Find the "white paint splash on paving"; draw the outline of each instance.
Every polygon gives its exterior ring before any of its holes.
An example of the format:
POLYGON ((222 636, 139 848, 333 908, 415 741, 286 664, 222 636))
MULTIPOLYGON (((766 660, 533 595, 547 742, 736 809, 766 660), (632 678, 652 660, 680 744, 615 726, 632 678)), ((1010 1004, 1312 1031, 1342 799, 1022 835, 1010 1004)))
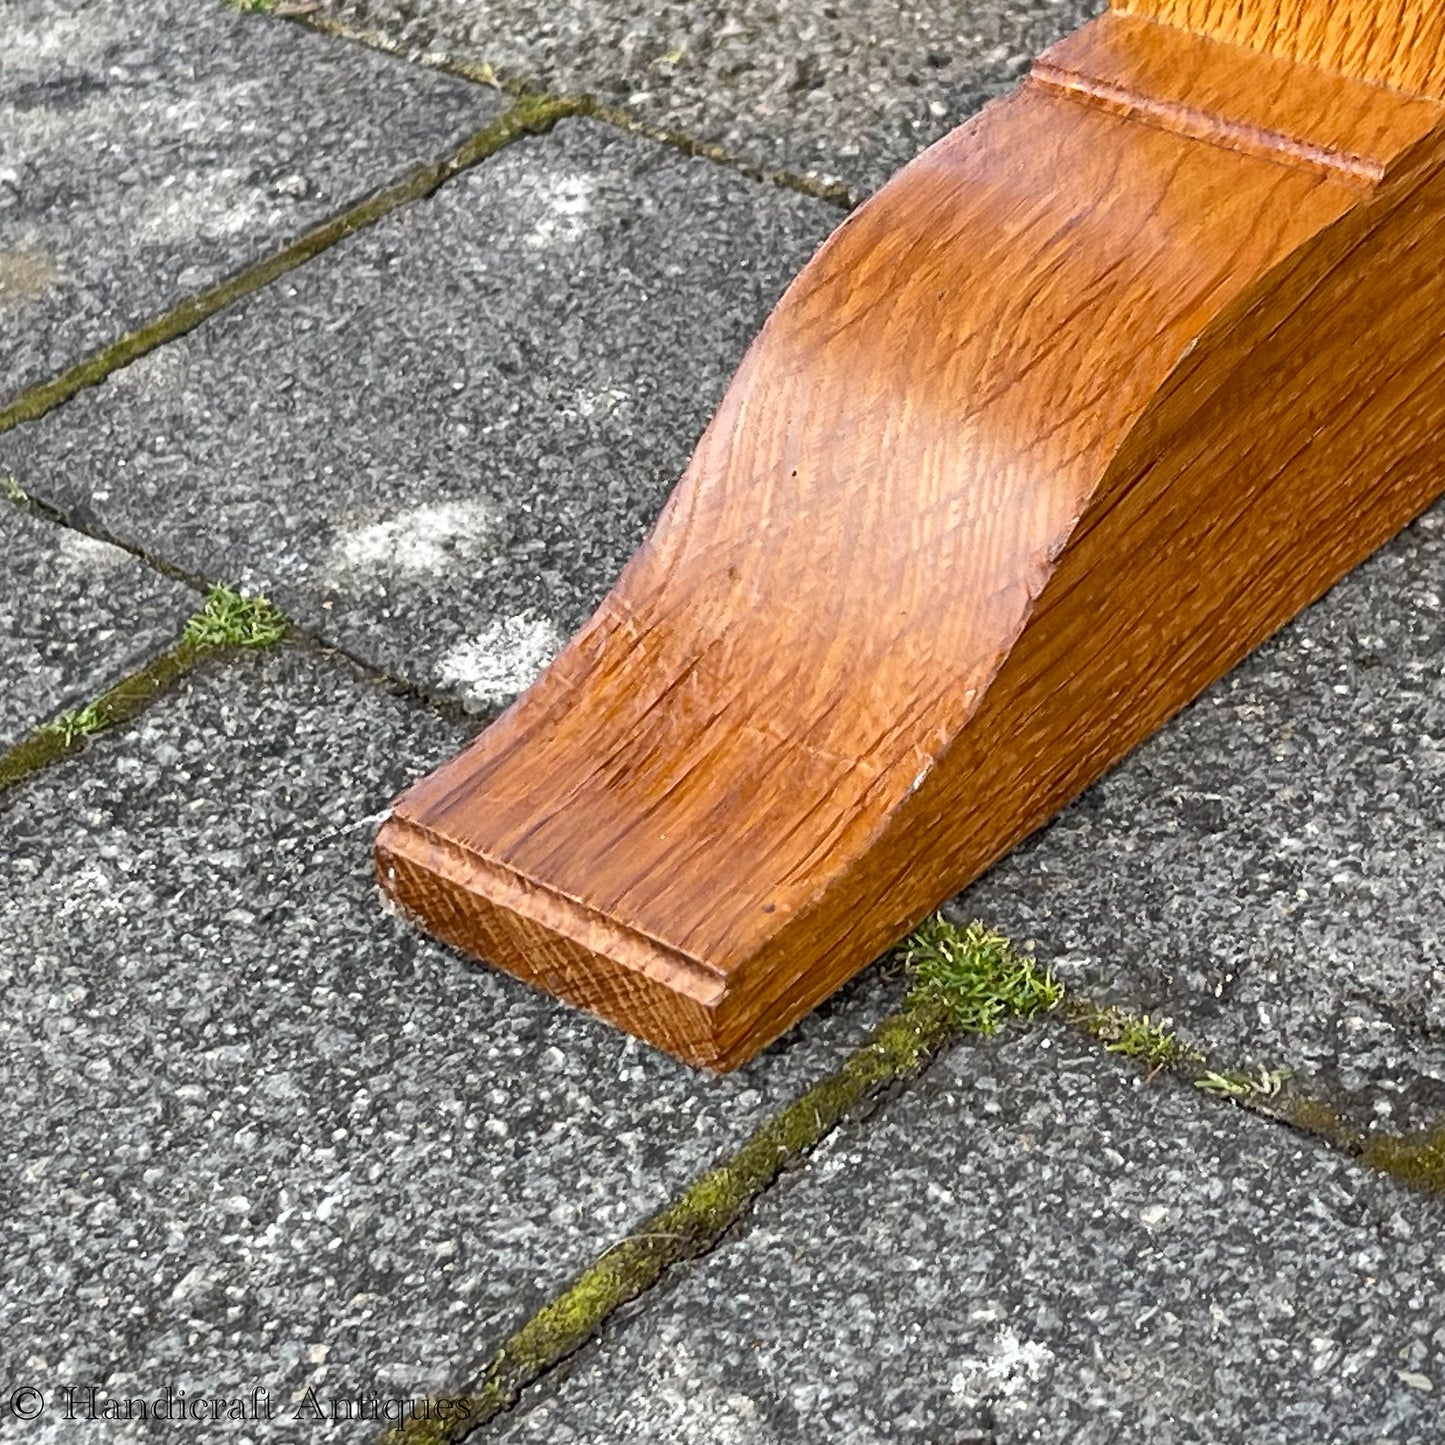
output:
POLYGON ((580 389, 576 392, 574 408, 576 415, 584 418, 625 416, 632 406, 632 395, 625 389, 614 386, 605 386, 594 390, 580 389))
POLYGON ((60 60, 74 66, 99 61, 109 48, 124 38, 123 12, 118 10, 107 13, 103 7, 90 7, 86 12, 72 16, 34 13, 33 0, 11 0, 0 4, 0 34, 4 34, 6 69, 17 74, 27 71, 38 74, 60 60))
POLYGON ((466 706, 479 709, 507 702, 529 685, 559 650, 564 640, 553 622, 527 612, 489 622, 479 634, 451 648, 442 658, 438 670, 442 682, 457 690, 466 706))
POLYGON ((962 1360, 950 1383, 951 1392, 965 1404, 974 1404, 984 1399, 996 1401, 1015 1397, 1028 1385, 1040 1381, 1048 1371, 1053 1358, 1052 1352, 1041 1343, 1022 1341, 1012 1329, 1005 1327, 986 1350, 986 1358, 962 1360))
POLYGON ((331 547, 326 566, 328 575, 334 578, 358 572, 423 577, 454 571, 459 563, 478 560, 488 555, 496 532, 498 513, 489 501, 446 501, 416 507, 398 516, 367 523, 341 534, 331 547))
MULTIPOLYGON (((681 1342, 664 1345, 646 1365, 647 1391, 614 1403, 608 1440, 636 1445, 758 1445, 780 1445, 780 1434, 770 1426, 757 1401, 717 1378, 714 1367, 681 1342)), ((530 1439, 535 1432, 548 1433, 556 1423, 560 1437, 576 1441, 559 1401, 540 1401, 528 1418, 530 1439)))
POLYGON ((539 178, 524 194, 524 204, 539 211, 531 229, 523 238, 523 244, 532 249, 541 250, 576 244, 586 233, 596 183, 594 179, 583 174, 561 173, 539 178))

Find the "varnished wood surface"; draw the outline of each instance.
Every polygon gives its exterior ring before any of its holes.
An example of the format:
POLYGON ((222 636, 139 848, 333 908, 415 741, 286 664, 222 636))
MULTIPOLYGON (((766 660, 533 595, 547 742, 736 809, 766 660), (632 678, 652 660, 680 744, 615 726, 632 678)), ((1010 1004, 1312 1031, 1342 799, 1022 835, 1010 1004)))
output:
POLYGON ((595 616, 540 680, 470 748, 403 796, 377 842, 382 884, 432 931, 699 1063, 723 1069, 744 1060, 995 859, 1445 488, 1440 466, 1442 121, 1439 105, 1289 59, 1144 19, 1108 15, 1044 57, 1030 82, 925 153, 841 227, 794 284, 756 341, 655 529, 595 616))
POLYGON ((1422 95, 1445 99, 1445 7, 1436 0, 1114 0, 1113 10, 1157 20, 1184 31, 1259 50, 1329 71, 1422 95))
POLYGON ((1388 169, 1410 164, 1417 146, 1440 122, 1441 108, 1435 101, 1403 96, 1382 87, 1268 55, 1243 57, 1248 86, 1243 85, 1239 47, 1200 36, 1181 47, 1177 31, 1153 22, 1122 15, 1107 14, 1051 49, 1032 69, 1035 82, 1080 101, 1220 147, 1309 169, 1331 178, 1372 185, 1385 178, 1388 169))

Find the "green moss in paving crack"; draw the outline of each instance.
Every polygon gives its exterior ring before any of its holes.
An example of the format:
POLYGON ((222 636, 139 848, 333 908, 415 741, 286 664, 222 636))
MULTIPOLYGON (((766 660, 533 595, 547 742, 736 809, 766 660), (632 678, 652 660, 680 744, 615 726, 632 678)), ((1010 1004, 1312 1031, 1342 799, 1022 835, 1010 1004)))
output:
POLYGON ((37 727, 35 731, 42 736, 53 734, 58 736, 63 746, 69 748, 81 738, 99 731, 107 725, 107 719, 99 705, 93 702, 78 709, 65 712, 58 717, 37 727))
POLYGON ((1291 1089, 1271 1101, 1270 1112, 1284 1122, 1302 1131, 1316 1136, 1348 1153, 1357 1154, 1362 1150, 1363 1137, 1358 1131, 1351 1128, 1337 1109, 1317 1098, 1291 1089))
POLYGON ((0 756, 0 793, 8 789, 27 776, 62 759, 82 746, 88 736, 137 716, 159 694, 169 688, 204 656, 207 651, 184 641, 150 661, 145 667, 125 678, 90 703, 39 727, 0 756))
POLYGON ((211 588, 201 609, 186 622, 183 639, 197 647, 239 646, 246 647, 267 647, 279 642, 285 637, 288 626, 286 617, 265 598, 244 595, 224 585, 216 585, 211 588))
POLYGON ((1115 1007, 1099 1007, 1088 1003, 1070 1000, 1070 1020, 1093 1037, 1103 1042, 1107 1052, 1140 1061, 1150 1068, 1151 1074, 1161 1069, 1172 1069, 1186 1063, 1203 1063, 1203 1054, 1180 1040, 1168 1026, 1169 1019, 1155 1024, 1148 1015, 1131 1015, 1115 1007))
MULTIPOLYGON (((625 109, 604 105, 589 96, 579 98, 580 114, 682 152, 691 157, 708 160, 750 178, 795 191, 849 211, 860 202, 844 185, 778 169, 771 170, 750 164, 721 147, 694 139, 686 134, 643 121, 625 109)), ((290 16, 312 30, 349 40, 394 55, 415 59, 432 68, 525 100, 540 89, 531 80, 499 69, 490 63, 428 53, 417 58, 413 50, 382 31, 355 26, 325 15, 297 8, 290 16)))
POLYGON ((202 659, 231 647, 266 647, 280 641, 288 630, 285 616, 264 598, 247 597, 225 586, 212 586, 202 607, 186 622, 181 641, 89 703, 36 727, 29 735, 0 756, 0 792, 79 749, 89 736, 134 718, 202 659))
POLYGON ((249 266, 235 276, 186 299, 157 318, 74 365, 57 378, 28 389, 0 411, 0 433, 43 416, 85 388, 102 382, 113 372, 191 330, 222 309, 276 280, 360 229, 369 226, 404 205, 430 196, 443 184, 522 136, 543 133, 565 117, 586 113, 587 103, 579 99, 524 99, 440 160, 414 168, 410 173, 315 228, 281 250, 249 266))
POLYGON ((805 1157, 846 1115, 913 1074, 960 1034, 993 1035, 1011 1018, 1028 1018, 1056 1008, 1067 1023, 1112 1047, 1111 1051, 1178 1075, 1186 1082, 1225 1081, 1224 1093, 1241 1104, 1316 1132, 1408 1182, 1436 1188, 1445 1180, 1445 1128, 1414 1140, 1376 1140, 1363 1152, 1332 1113, 1333 1133, 1310 1102, 1281 1093, 1285 1070, 1216 1074, 1204 1069, 1204 1055, 1149 1019, 1065 996, 1063 987, 1002 937, 976 922, 963 928, 932 917, 896 950, 916 978, 904 1010, 885 1019, 837 1071, 760 1127, 731 1158, 693 1183, 676 1202, 609 1249, 506 1341, 476 1382, 430 1401, 419 1417, 386 1431, 382 1445, 453 1445, 513 1405, 522 1390, 594 1338, 615 1310, 650 1289, 671 1265, 709 1252, 783 1169, 805 1157))
POLYGON ((961 1032, 992 1036, 1011 1018, 1027 1018, 1056 1007, 1063 998, 1064 988, 1030 958, 1018 954, 1008 940, 975 921, 962 928, 936 916, 926 921, 902 946, 903 957, 918 980, 909 1002, 934 1001, 947 1012, 961 1032))
POLYGON ((446 1400, 463 1402, 450 1420, 420 1417, 386 1433, 387 1445, 452 1445, 514 1403, 522 1389, 585 1344, 620 1306, 647 1291, 670 1265, 707 1253, 784 1168, 805 1156, 851 1111, 919 1068, 960 1031, 956 1019, 940 998, 931 992, 912 998, 904 1010, 884 1020, 838 1070, 768 1121, 728 1160, 693 1183, 676 1202, 650 1219, 637 1233, 618 1242, 506 1341, 478 1382, 446 1400))
POLYGON ((1192 1081, 1195 1087, 1214 1096, 1238 1101, 1273 1098, 1279 1094, 1283 1085, 1291 1075, 1291 1071, 1285 1069, 1271 1070, 1261 1064, 1255 1071, 1227 1070, 1222 1072, 1206 1071, 1192 1081))
POLYGON ((1403 1136, 1374 1136, 1365 1141, 1360 1153, 1361 1161, 1415 1188, 1435 1192, 1445 1191, 1445 1123, 1429 1131, 1403 1136))

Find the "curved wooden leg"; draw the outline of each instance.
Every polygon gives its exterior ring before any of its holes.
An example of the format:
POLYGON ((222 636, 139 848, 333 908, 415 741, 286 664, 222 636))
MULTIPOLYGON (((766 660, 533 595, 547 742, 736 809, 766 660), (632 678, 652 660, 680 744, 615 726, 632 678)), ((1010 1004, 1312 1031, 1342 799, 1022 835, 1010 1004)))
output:
POLYGON ((1108 14, 1048 53, 1023 87, 926 152, 845 222, 791 287, 751 350, 654 530, 593 618, 543 676, 477 743, 400 798, 376 845, 381 884, 428 929, 696 1063, 728 1069, 754 1053, 1058 808, 1445 489, 1436 447, 1445 411, 1445 293, 1438 242, 1445 216, 1445 112, 1436 100, 1385 88, 1367 68, 1344 74, 1133 15, 1108 14))

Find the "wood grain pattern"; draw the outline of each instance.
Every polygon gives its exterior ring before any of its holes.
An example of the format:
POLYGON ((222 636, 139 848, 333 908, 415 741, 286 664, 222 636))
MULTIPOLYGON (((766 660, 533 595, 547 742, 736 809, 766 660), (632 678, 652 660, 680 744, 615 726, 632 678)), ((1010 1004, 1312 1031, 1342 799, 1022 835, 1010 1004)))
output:
POLYGON ((1425 96, 1445 99, 1445 9, 1435 0, 1124 0, 1115 2, 1114 10, 1158 21, 1203 36, 1262 51, 1355 78, 1425 96))
POLYGON ((1445 489, 1438 459, 1445 296, 1438 263, 1445 181, 1445 108, 1312 65, 1134 16, 1108 15, 1046 55, 1027 84, 930 149, 845 222, 789 290, 750 351, 657 525, 597 613, 538 682, 470 748, 400 798, 377 843, 379 878, 400 904, 436 933, 699 1064, 726 1069, 747 1058, 1030 831, 1445 489))

